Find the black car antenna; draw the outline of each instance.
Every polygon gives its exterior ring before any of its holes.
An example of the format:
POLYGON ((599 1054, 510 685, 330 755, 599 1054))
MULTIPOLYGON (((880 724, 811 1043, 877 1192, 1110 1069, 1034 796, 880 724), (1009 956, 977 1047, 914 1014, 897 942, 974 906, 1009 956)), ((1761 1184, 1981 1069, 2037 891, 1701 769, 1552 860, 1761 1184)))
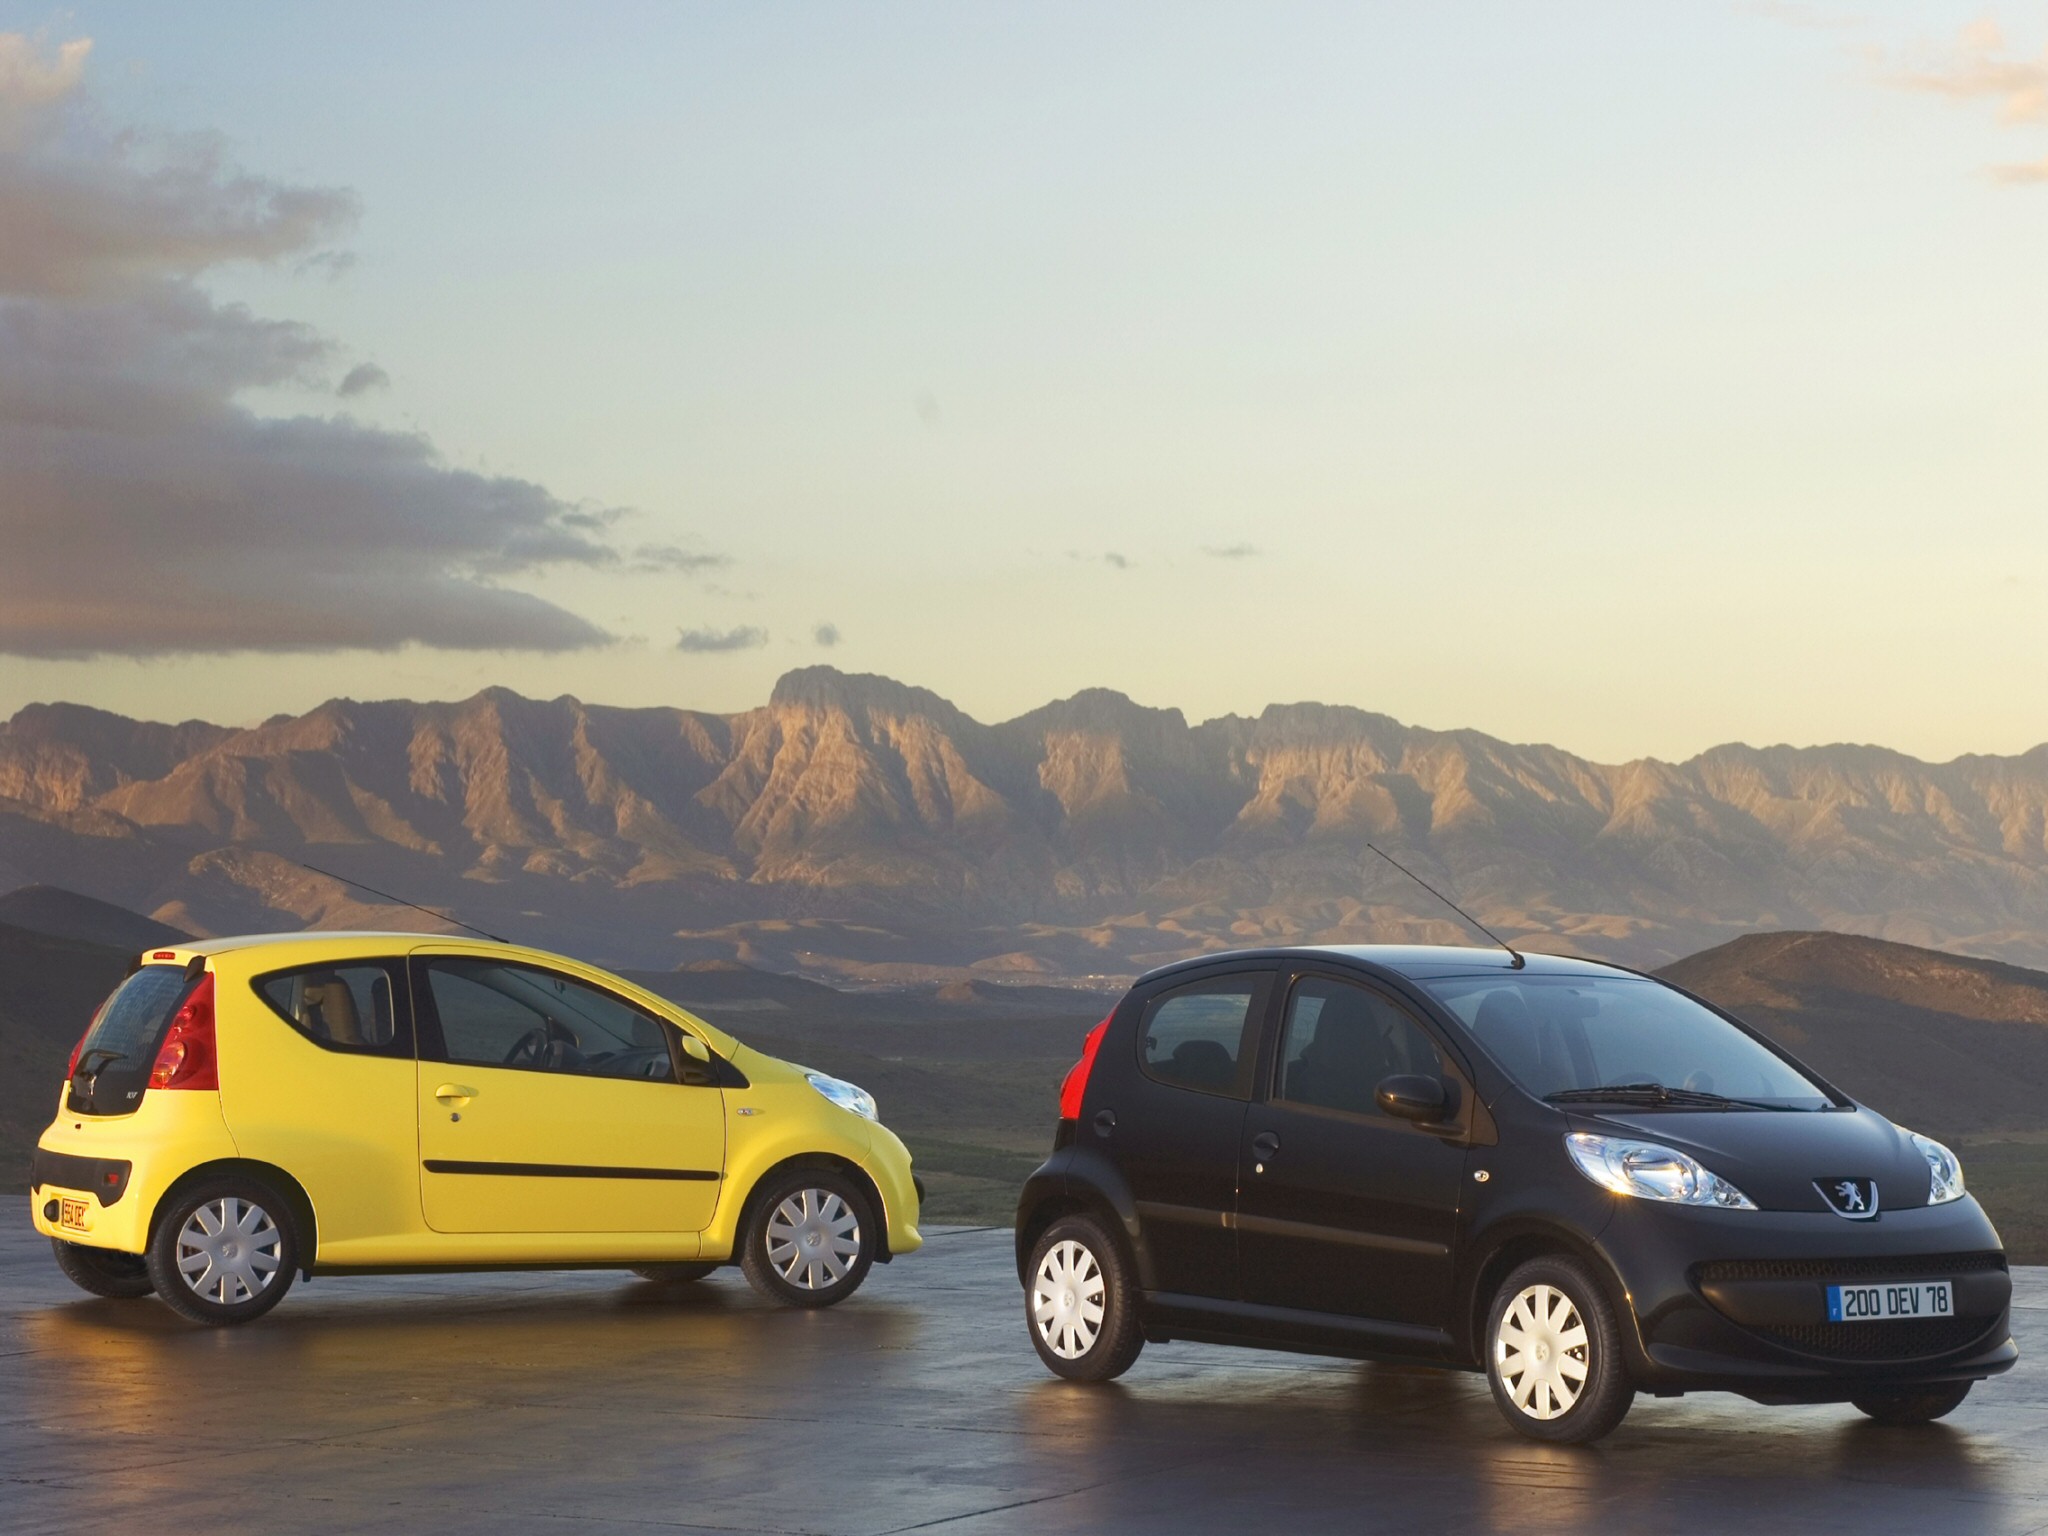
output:
POLYGON ((478 936, 501 943, 512 942, 497 935, 481 929, 455 918, 451 915, 382 891, 350 878, 300 861, 300 867, 338 881, 385 900, 394 902, 449 922, 478 936))
POLYGON ((1522 969, 1526 963, 1525 957, 1512 946, 1474 918, 1461 907, 1383 850, 1369 842, 1365 846, 1453 910, 1468 924, 1507 952, 1512 960, 1512 969, 1522 969))

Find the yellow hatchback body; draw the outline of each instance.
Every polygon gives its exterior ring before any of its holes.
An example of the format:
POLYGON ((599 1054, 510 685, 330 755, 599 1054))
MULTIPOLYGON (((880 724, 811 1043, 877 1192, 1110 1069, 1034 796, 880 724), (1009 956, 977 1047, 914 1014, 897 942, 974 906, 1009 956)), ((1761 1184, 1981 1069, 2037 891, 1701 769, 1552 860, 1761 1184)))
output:
POLYGON ((242 1322, 273 1306, 296 1276, 429 1268, 618 1267, 677 1282, 735 1262, 764 1294, 797 1306, 829 1305, 855 1290, 872 1264, 917 1250, 920 1189, 907 1151, 859 1088, 749 1049, 730 1035, 623 978, 560 956, 507 944, 390 933, 319 933, 210 940, 149 951, 98 1012, 73 1057, 56 1118, 40 1138, 32 1175, 32 1215, 70 1277, 102 1296, 156 1295, 197 1322, 242 1322))

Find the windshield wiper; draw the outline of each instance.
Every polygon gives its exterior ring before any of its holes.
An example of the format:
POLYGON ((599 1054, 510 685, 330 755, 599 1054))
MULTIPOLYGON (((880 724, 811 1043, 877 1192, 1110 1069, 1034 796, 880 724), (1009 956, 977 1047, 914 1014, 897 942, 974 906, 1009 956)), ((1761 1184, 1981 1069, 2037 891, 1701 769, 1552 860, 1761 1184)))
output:
POLYGON ((1795 1106, 1726 1096, 1702 1090, 1668 1087, 1655 1081, 1561 1090, 1545 1096, 1547 1103, 1591 1103, 1604 1102, 1706 1108, 1740 1108, 1774 1111, 1793 1110, 1795 1106))

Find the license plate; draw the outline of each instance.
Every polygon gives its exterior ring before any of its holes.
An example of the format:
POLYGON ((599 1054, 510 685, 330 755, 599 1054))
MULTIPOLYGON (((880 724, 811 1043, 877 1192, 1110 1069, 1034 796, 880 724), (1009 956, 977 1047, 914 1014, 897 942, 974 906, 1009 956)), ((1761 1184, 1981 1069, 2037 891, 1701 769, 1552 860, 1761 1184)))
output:
POLYGON ((1827 1288, 1829 1320, 1835 1322, 1952 1317, 1953 1313, 1951 1282, 1945 1281, 1862 1285, 1831 1285, 1827 1288))
POLYGON ((63 1198, 59 1204, 59 1227, 64 1229, 82 1232, 87 1229, 88 1203, 85 1199, 63 1198))

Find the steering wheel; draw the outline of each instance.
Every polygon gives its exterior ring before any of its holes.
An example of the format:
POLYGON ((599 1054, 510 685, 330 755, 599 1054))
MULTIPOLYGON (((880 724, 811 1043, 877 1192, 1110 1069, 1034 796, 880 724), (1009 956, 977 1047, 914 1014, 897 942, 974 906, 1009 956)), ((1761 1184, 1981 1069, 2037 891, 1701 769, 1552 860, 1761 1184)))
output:
POLYGON ((550 1016, 516 1040, 503 1058, 503 1064, 510 1066, 528 1066, 544 1069, 554 1069, 566 1064, 568 1057, 578 1044, 577 1036, 550 1016))

